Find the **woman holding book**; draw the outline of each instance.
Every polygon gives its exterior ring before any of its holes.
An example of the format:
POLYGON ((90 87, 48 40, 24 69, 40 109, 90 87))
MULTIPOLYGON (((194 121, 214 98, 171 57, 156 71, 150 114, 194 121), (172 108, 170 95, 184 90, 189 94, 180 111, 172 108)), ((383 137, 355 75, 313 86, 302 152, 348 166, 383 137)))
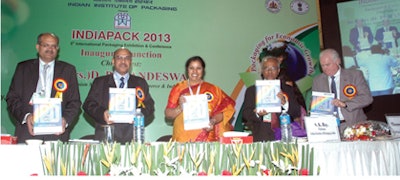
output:
POLYGON ((203 80, 205 73, 205 61, 199 56, 193 56, 187 60, 185 65, 186 75, 188 79, 177 83, 171 90, 170 93, 165 111, 165 117, 168 119, 174 119, 173 126, 173 132, 172 139, 178 142, 214 141, 218 141, 225 131, 231 131, 233 128, 231 124, 231 119, 235 111, 235 101, 228 96, 224 91, 217 86, 203 80), (185 130, 184 123, 183 105, 186 101, 185 96, 192 96, 201 95, 204 94, 207 96, 207 102, 209 118, 209 125, 208 127, 185 130))
MULTIPOLYGON (((256 108, 256 89, 255 85, 251 85, 253 86, 248 87, 245 93, 242 115, 243 119, 247 122, 252 132, 254 142, 259 141, 268 141, 275 140, 276 136, 280 135, 280 128, 279 117, 280 113, 270 113, 265 110, 257 111, 256 108)), ((278 76, 280 72, 280 65, 278 60, 276 57, 266 56, 261 59, 260 65, 261 67, 261 76, 263 80, 272 80, 279 79, 280 83, 281 91, 277 95, 281 102, 282 108, 290 115, 292 120, 301 116, 300 104, 297 102, 293 86, 286 84, 281 78, 280 80, 278 76)))

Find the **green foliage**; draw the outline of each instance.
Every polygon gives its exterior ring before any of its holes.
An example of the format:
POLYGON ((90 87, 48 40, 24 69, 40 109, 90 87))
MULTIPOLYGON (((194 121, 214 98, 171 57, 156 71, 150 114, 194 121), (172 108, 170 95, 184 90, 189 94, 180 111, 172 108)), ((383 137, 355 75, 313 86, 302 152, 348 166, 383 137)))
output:
POLYGON ((124 146, 118 143, 108 144, 89 144, 77 143, 69 144, 60 142, 42 146, 41 151, 44 173, 46 175, 76 175, 82 172, 87 175, 135 176, 146 175, 156 176, 165 175, 169 176, 190 175, 195 176, 200 174, 209 175, 218 175, 227 174, 235 176, 262 176, 269 175, 273 176, 284 175, 312 175, 314 166, 313 162, 314 154, 313 148, 310 148, 308 144, 301 146, 301 151, 299 154, 297 143, 266 142, 264 143, 258 142, 250 144, 235 143, 231 144, 222 144, 217 142, 207 143, 179 143, 171 141, 166 143, 149 144, 129 143, 124 146))

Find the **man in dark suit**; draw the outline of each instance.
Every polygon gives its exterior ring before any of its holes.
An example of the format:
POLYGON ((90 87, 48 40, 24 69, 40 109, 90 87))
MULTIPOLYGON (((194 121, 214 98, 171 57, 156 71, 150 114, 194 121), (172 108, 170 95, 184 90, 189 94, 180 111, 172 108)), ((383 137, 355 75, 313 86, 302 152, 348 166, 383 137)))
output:
POLYGON ((356 21, 356 25, 355 27, 351 29, 349 38, 350 40, 351 45, 352 44, 355 51, 358 52, 365 50, 369 50, 371 45, 373 42, 373 35, 371 30, 370 27, 364 25, 362 19, 357 19, 356 21))
POLYGON ((145 125, 149 124, 152 120, 154 111, 154 101, 149 92, 149 88, 147 83, 143 78, 130 74, 132 59, 132 55, 131 51, 123 47, 116 50, 112 59, 114 70, 113 74, 106 75, 96 78, 93 83, 86 99, 83 105, 83 108, 86 113, 95 120, 96 124, 95 131, 95 139, 101 140, 104 135, 102 125, 113 124, 114 128, 114 140, 123 144, 132 141, 133 135, 133 125, 129 123, 115 123, 109 119, 110 116, 108 107, 109 105, 109 89, 118 87, 121 88, 136 88, 136 107, 140 108, 145 117, 145 125), (121 84, 121 77, 124 77, 122 86, 121 84))
POLYGON ((382 46, 383 49, 389 49, 394 48, 398 46, 397 41, 400 37, 400 33, 398 31, 397 27, 393 26, 390 25, 390 20, 386 18, 383 21, 382 27, 378 28, 376 32, 375 38, 377 42, 379 42, 382 46), (388 37, 385 37, 385 35, 388 35, 388 37))
POLYGON ((16 121, 15 125, 16 127, 15 134, 18 139, 18 143, 24 143, 26 139, 59 140, 66 142, 70 137, 71 125, 75 123, 80 112, 81 103, 75 66, 56 59, 59 51, 59 39, 55 34, 49 33, 43 33, 38 36, 36 47, 39 58, 28 60, 18 63, 6 98, 8 109, 16 121), (35 135, 33 129, 34 118, 33 115, 33 106, 31 101, 33 97, 52 98, 57 97, 62 99, 61 105, 62 115, 62 133, 43 135, 35 135), (59 88, 53 84, 60 81, 65 88, 59 88))
POLYGON ((354 69, 343 69, 340 67, 341 61, 340 57, 336 50, 332 49, 326 49, 320 52, 320 64, 323 72, 314 78, 313 81, 312 91, 327 92, 334 93, 331 89, 333 76, 336 88, 333 90, 337 92, 337 98, 332 101, 334 106, 338 107, 338 114, 341 121, 340 128, 340 132, 343 132, 344 128, 358 122, 368 120, 363 110, 363 108, 371 104, 373 100, 369 87, 361 71, 354 69))
MULTIPOLYGON (((252 85, 246 89, 243 105, 242 117, 248 124, 252 132, 253 141, 272 141, 276 139, 280 139, 280 125, 278 117, 279 117, 281 113, 272 113, 265 110, 260 111, 256 112, 256 86, 252 85)), ((277 98, 281 99, 282 108, 290 115, 292 120, 299 119, 301 112, 300 105, 297 100, 296 95, 294 91, 294 87, 287 84, 285 80, 279 78, 278 76, 280 72, 280 65, 279 60, 275 57, 270 56, 266 56, 262 58, 260 63, 261 67, 261 75, 262 79, 268 80, 272 80, 279 79, 281 83, 281 91, 277 94, 277 98)))

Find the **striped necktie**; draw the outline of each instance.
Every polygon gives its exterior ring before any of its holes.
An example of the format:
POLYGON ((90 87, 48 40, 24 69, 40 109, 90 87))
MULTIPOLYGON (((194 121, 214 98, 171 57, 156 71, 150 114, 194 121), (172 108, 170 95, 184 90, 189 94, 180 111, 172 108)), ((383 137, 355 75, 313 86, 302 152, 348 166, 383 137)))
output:
POLYGON ((119 88, 124 88, 125 83, 124 82, 124 77, 121 77, 120 80, 121 81, 119 85, 119 88))

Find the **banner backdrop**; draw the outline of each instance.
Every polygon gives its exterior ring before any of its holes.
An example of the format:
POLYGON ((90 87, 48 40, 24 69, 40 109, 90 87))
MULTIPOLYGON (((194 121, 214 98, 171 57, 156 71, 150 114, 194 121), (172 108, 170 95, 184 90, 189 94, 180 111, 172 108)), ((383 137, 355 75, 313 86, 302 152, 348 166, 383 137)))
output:
MULTIPOLYGON (((60 50, 58 59, 66 61, 76 66, 82 103, 86 97, 93 79, 112 72, 111 60, 113 51, 120 47, 125 46, 134 52, 132 73, 146 79, 150 86, 150 91, 155 101, 155 119, 146 128, 145 136, 148 141, 154 141, 164 135, 172 135, 172 121, 165 119, 164 110, 171 87, 176 83, 186 79, 184 63, 190 57, 196 55, 202 56, 206 62, 206 73, 205 80, 219 86, 236 101, 237 112, 232 123, 240 125, 241 120, 239 115, 245 89, 259 77, 257 72, 258 56, 262 49, 275 41, 282 40, 289 42, 292 50, 290 66, 294 67, 296 82, 305 96, 311 87, 313 76, 320 72, 316 69, 319 50, 317 19, 317 11, 315 0, 255 0, 251 1, 237 0, 98 0, 82 0, 78 1, 68 0, 59 1, 49 0, 16 0, 12 1, 2 1, 1 8, 2 21, 1 48, 1 117, 2 133, 14 134, 14 121, 7 111, 5 99, 17 62, 36 57, 35 47, 37 35, 43 32, 52 32, 60 36, 60 50)), ((71 138, 77 138, 94 133, 94 122, 82 112, 77 123, 73 128, 71 138)))

